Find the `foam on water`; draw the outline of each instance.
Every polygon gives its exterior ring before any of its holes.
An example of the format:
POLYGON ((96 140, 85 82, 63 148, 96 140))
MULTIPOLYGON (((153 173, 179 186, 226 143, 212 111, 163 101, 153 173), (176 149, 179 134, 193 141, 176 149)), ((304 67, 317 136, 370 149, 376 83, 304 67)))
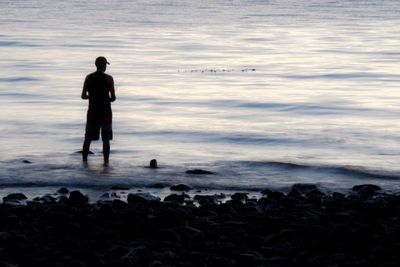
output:
POLYGON ((67 186, 105 189, 116 183, 139 187, 150 187, 156 183, 188 183, 198 188, 233 189, 285 188, 295 182, 313 182, 327 188, 347 188, 356 183, 372 182, 394 190, 399 187, 400 137, 400 101, 399 38, 400 7, 395 0, 375 1, 177 1, 117 1, 96 0, 67 2, 30 0, 0 2, 0 69, 1 126, 0 183, 2 187, 40 187, 67 186), (100 55, 106 56, 111 63, 108 72, 115 77, 118 100, 113 104, 115 139, 112 144, 111 166, 106 169, 101 168, 100 144, 93 143, 95 154, 88 167, 83 167, 75 151, 80 149, 84 130, 86 103, 79 98, 84 77, 93 70, 93 60, 100 55), (217 171, 216 176, 194 177, 185 174, 185 170, 196 166, 217 171), (164 167, 156 171, 143 168, 151 158, 157 158, 164 167), (32 164, 22 164, 23 159, 31 160, 32 164))

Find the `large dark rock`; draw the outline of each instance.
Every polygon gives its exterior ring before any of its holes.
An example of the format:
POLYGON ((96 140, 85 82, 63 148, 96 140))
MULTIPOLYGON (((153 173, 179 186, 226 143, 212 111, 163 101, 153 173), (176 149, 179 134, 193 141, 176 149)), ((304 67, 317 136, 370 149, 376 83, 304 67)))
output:
POLYGON ((3 198, 3 202, 19 202, 27 199, 27 198, 24 194, 20 193, 13 193, 8 195, 4 197, 3 198))
POLYGON ((69 202, 67 202, 71 205, 83 205, 87 204, 89 200, 87 196, 83 195, 81 192, 76 190, 77 191, 74 191, 70 192, 69 198, 69 202))
POLYGON ((199 169, 193 169, 191 170, 187 170, 186 173, 191 174, 207 175, 214 174, 213 172, 207 170, 199 169))
POLYGON ((191 190, 191 187, 187 186, 189 185, 182 184, 178 184, 176 185, 172 185, 170 188, 170 190, 177 191, 187 191, 191 190))

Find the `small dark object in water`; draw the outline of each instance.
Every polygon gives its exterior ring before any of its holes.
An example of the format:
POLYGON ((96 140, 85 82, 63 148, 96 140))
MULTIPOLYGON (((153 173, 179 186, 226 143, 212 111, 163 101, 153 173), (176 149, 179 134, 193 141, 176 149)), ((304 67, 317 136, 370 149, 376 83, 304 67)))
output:
POLYGON ((129 187, 121 186, 113 186, 109 189, 112 190, 129 190, 130 188, 129 187))
POLYGON ((152 168, 158 168, 157 164, 157 160, 156 159, 152 159, 150 162, 150 163, 149 167, 152 168))
POLYGON ((205 170, 199 169, 193 169, 191 170, 187 170, 186 173, 189 174, 198 174, 202 175, 207 174, 214 174, 213 172, 205 170))
POLYGON ((69 192, 69 190, 67 188, 63 187, 57 190, 58 195, 59 194, 68 194, 69 192))
POLYGON ((32 162, 28 160, 24 160, 21 162, 28 164, 32 164, 32 162))
POLYGON ((187 185, 183 184, 179 184, 177 185, 172 185, 170 188, 170 190, 177 191, 187 191, 192 190, 190 189, 192 188, 187 185))

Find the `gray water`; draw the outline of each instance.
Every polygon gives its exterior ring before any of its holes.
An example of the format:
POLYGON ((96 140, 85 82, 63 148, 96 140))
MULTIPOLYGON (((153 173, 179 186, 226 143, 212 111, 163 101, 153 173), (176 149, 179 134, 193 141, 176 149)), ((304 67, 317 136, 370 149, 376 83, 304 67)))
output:
POLYGON ((115 184, 143 187, 181 182, 200 188, 235 189, 285 188, 294 183, 303 182, 316 183, 325 188, 338 190, 362 183, 374 183, 396 192, 400 187, 400 90, 400 6, 398 1, 389 0, 349 1, 340 0, 332 1, 289 0, 271 1, 58 1, 42 0, 8 1, 1 0, 0 5, 0 130, 0 186, 5 189, 30 187, 41 188, 64 186, 94 189, 103 189, 115 184), (111 164, 107 169, 102 166, 101 143, 92 143, 93 155, 87 167, 81 163, 79 153, 83 139, 87 103, 79 98, 85 76, 94 70, 94 59, 101 54, 111 62, 107 71, 115 79, 117 100, 113 105, 114 117, 114 140, 112 144, 111 164), (192 168, 204 168, 217 173, 210 176, 186 175, 185 171, 192 168), (162 169, 154 170, 144 168, 152 158, 157 158, 162 169))

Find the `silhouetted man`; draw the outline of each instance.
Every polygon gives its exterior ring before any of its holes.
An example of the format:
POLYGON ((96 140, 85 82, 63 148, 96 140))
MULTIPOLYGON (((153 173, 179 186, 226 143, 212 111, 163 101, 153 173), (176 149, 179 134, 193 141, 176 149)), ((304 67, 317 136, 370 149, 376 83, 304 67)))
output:
POLYGON ((110 139, 111 141, 113 136, 112 127, 112 117, 111 102, 116 100, 113 77, 105 73, 108 62, 105 57, 98 57, 95 61, 97 71, 88 75, 85 80, 82 92, 81 99, 89 99, 89 107, 87 113, 87 118, 84 143, 82 155, 83 161, 87 161, 90 145, 92 140, 99 140, 100 130, 103 143, 103 149, 104 163, 108 165, 110 149, 110 139))

